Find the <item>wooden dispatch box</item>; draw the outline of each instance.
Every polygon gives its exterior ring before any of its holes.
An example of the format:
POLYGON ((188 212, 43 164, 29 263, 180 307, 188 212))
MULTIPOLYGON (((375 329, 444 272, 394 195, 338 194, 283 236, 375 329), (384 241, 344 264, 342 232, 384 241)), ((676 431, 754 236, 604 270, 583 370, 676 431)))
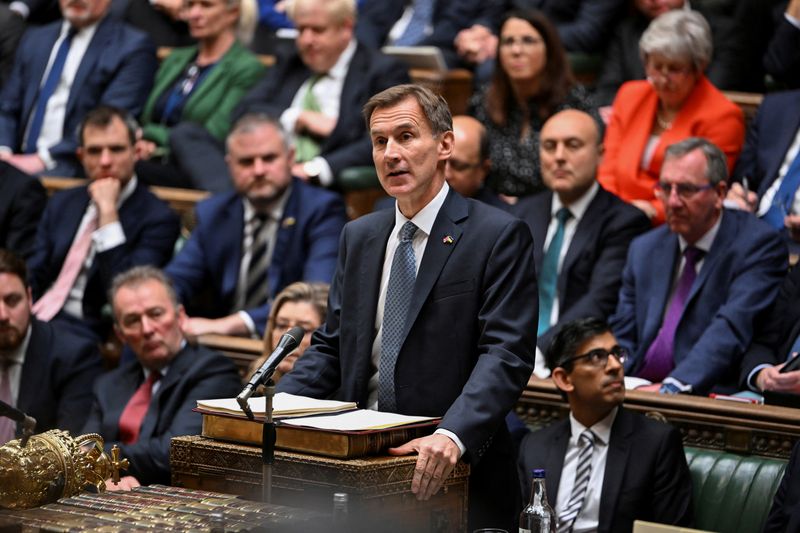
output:
MULTIPOLYGON (((348 514, 362 526, 356 530, 377 531, 459 532, 467 530, 468 488, 469 465, 460 462, 439 492, 428 501, 419 502, 410 490, 416 456, 379 456, 345 460, 276 450, 272 475, 273 483, 271 503, 331 513, 333 508, 333 494, 340 491, 348 494, 348 514)), ((198 436, 185 436, 172 438, 170 460, 173 486, 230 493, 256 500, 261 498, 262 465, 260 447, 229 443, 198 436)))

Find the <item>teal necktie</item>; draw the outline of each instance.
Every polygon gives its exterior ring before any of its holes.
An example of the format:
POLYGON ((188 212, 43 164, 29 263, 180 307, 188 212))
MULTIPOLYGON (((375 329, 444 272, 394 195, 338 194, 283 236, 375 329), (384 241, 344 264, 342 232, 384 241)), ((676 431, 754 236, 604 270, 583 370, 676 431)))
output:
POLYGON ((549 329, 558 276, 558 264, 564 237, 566 221, 573 215, 566 207, 561 207, 556 214, 558 224, 555 232, 546 251, 543 259, 539 277, 539 318, 537 335, 541 335, 549 329))

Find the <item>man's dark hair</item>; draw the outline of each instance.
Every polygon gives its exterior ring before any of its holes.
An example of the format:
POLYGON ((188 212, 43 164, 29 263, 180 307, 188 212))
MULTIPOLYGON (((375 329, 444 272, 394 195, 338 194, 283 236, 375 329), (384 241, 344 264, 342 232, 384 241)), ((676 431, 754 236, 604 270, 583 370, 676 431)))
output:
POLYGON ((106 105, 102 105, 93 109, 86 114, 78 129, 78 136, 81 147, 84 141, 84 132, 87 127, 95 127, 104 128, 109 126, 115 117, 120 119, 125 125, 128 132, 129 139, 132 146, 136 143, 136 137, 139 126, 137 122, 129 112, 121 108, 106 105))
POLYGON ((421 108, 431 130, 435 137, 453 129, 452 116, 445 98, 422 86, 414 84, 404 84, 394 86, 372 96, 364 106, 362 113, 369 130, 371 116, 376 110, 394 106, 409 98, 413 98, 421 108))
POLYGON ((27 272, 27 268, 25 263, 19 256, 8 250, 4 249, 0 249, 0 274, 7 274, 17 276, 21 281, 25 289, 28 289, 27 272))
POLYGON ((585 342, 599 335, 610 332, 610 328, 604 320, 598 318, 590 317, 574 320, 564 325, 553 338, 547 350, 545 357, 548 368, 552 371, 557 367, 561 367, 570 373, 572 369, 572 363, 563 363, 568 359, 581 354, 576 353, 577 349, 585 342))

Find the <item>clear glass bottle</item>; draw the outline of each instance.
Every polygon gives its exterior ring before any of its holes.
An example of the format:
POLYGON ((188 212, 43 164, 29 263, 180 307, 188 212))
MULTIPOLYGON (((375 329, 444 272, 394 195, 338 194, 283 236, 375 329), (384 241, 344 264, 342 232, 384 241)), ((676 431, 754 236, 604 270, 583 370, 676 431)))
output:
POLYGON ((531 494, 529 502, 520 515, 519 524, 519 533, 556 533, 556 527, 557 523, 555 511, 548 502, 546 493, 545 478, 546 473, 544 469, 534 469, 532 473, 531 494))
POLYGON ((338 492, 333 494, 333 522, 334 530, 343 532, 347 530, 350 525, 348 509, 348 494, 346 493, 338 492))

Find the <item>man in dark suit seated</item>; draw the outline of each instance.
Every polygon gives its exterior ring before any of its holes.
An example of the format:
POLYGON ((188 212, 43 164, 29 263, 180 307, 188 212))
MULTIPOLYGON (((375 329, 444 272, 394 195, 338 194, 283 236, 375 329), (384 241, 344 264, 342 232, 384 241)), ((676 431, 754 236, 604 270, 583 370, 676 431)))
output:
POLYGON ((131 117, 121 109, 102 106, 87 114, 79 130, 80 146, 78 154, 90 181, 88 185, 61 191, 53 196, 43 214, 36 237, 33 254, 29 262, 31 288, 35 301, 33 311, 41 320, 62 319, 81 331, 103 339, 109 332, 110 318, 102 309, 107 303, 107 292, 113 276, 135 265, 150 264, 161 266, 171 257, 180 226, 178 216, 163 202, 138 181, 133 173, 135 159, 134 148, 137 126, 131 117))
POLYGON ((794 448, 780 485, 774 497, 772 506, 766 520, 762 533, 783 533, 800 531, 800 441, 794 448))
MULTIPOLYGON (((36 432, 54 429, 68 430, 75 437, 82 428, 91 404, 91 389, 95 379, 102 371, 101 359, 96 345, 55 325, 39 321, 31 315, 32 298, 27 282, 27 271, 23 260, 7 250, 0 249, 0 400, 19 409, 37 420, 36 432)), ((22 428, 7 418, 0 418, 0 445, 20 434, 22 428)))
POLYGON ((776 229, 785 233, 791 247, 800 247, 800 157, 800 90, 767 94, 764 98, 753 121, 748 128, 745 145, 734 171, 734 181, 725 201, 733 206, 753 212, 776 229))
POLYGON ((780 372, 783 366, 800 351, 800 268, 794 267, 783 281, 780 292, 769 314, 758 326, 754 340, 743 357, 740 379, 741 388, 760 392, 771 391, 783 393, 800 394, 800 370, 780 372))
POLYGON ((64 20, 28 30, 19 42, 12 72, 0 95, 0 157, 28 174, 45 174, 68 177, 77 175, 81 171, 75 156, 78 143, 75 134, 86 112, 102 104, 123 108, 134 114, 139 113, 151 88, 157 65, 154 46, 148 36, 108 15, 110 0, 59 1, 64 20))
MULTIPOLYGON (((182 333, 186 315, 165 275, 154 267, 140 266, 116 276, 110 290, 116 334, 135 354, 136 358, 123 362, 121 366, 98 379, 94 389, 94 401, 83 432, 100 434, 104 439, 107 452, 115 443, 121 448, 122 456, 130 459, 129 475, 121 480, 121 488, 126 489, 141 484, 170 483, 169 456, 171 437, 200 434, 201 415, 192 411, 198 400, 235 396, 241 389, 241 382, 235 366, 231 360, 205 347, 189 344, 182 333)), ((111 489, 120 488, 107 481, 106 486, 111 489)))
POLYGON ((47 194, 39 180, 18 170, 7 162, 0 161, 0 247, 5 248, 27 258, 32 254, 34 240, 38 224, 47 203, 47 194))
POLYGON ((547 363, 555 383, 570 404, 570 417, 527 435, 521 443, 519 463, 523 497, 528 498, 531 470, 545 468, 547 473, 546 482, 547 496, 558 517, 560 531, 631 532, 635 519, 685 526, 692 523, 692 484, 679 431, 672 426, 626 410, 622 405, 625 394, 623 366, 627 352, 619 345, 605 322, 595 318, 585 318, 568 323, 555 335, 547 353, 547 363))
POLYGON ((787 249, 779 235, 766 224, 747 213, 723 209, 727 176, 725 157, 718 147, 702 138, 689 138, 667 148, 656 191, 666 209, 666 224, 635 239, 629 248, 617 309, 610 322, 616 337, 632 356, 625 367, 629 374, 650 380, 660 392, 705 394, 714 389, 726 391, 736 390, 741 357, 752 340, 755 325, 772 303, 786 271, 787 249))
POLYGON ((596 181, 596 172, 603 153, 601 126, 591 115, 579 110, 565 110, 554 115, 543 125, 539 144, 542 178, 549 190, 520 200, 513 208, 513 212, 528 224, 534 238, 534 252, 539 284, 539 302, 540 306, 536 373, 544 378, 548 374, 542 355, 560 326, 577 318, 594 317, 606 319, 615 309, 621 280, 621 274, 629 244, 634 237, 650 229, 650 222, 643 213, 602 188, 596 181))
POLYGON ((342 235, 326 323, 313 334, 311 346, 277 385, 281 391, 321 398, 336 394, 339 399, 358 402, 363 407, 393 412, 443 417, 435 433, 390 450, 393 454, 419 453, 411 489, 422 500, 437 492, 460 458, 470 463, 469 530, 491 526, 512 529, 518 509, 513 447, 503 419, 517 400, 532 371, 537 299, 531 234, 523 222, 502 211, 459 195, 445 183, 445 165, 453 150, 452 119, 445 99, 418 85, 401 85, 372 96, 363 111, 372 139, 375 166, 384 189, 397 200, 397 208, 377 211, 347 224, 342 235))
POLYGON ((227 139, 227 159, 235 190, 215 195, 196 206, 196 226, 186 244, 165 270, 174 283, 181 301, 188 304, 194 317, 187 321, 186 332, 192 335, 215 333, 230 335, 263 335, 271 300, 286 286, 296 281, 330 282, 335 268, 339 235, 346 221, 345 207, 340 195, 305 183, 291 174, 294 151, 279 123, 270 117, 257 113, 243 116, 231 129, 227 139), (206 302, 196 302, 205 289, 206 302))
MULTIPOLYGON (((318 181, 328 187, 344 168, 371 165, 371 146, 359 111, 370 96, 386 88, 409 81, 407 68, 402 64, 381 54, 377 49, 360 43, 353 36, 356 13, 354 0, 295 0, 288 12, 298 31, 295 50, 287 57, 280 57, 266 75, 241 101, 234 116, 247 111, 260 111, 279 118, 283 127, 295 137, 296 161, 291 173, 300 179, 318 181)), ((394 4, 382 2, 382 9, 394 4)))

